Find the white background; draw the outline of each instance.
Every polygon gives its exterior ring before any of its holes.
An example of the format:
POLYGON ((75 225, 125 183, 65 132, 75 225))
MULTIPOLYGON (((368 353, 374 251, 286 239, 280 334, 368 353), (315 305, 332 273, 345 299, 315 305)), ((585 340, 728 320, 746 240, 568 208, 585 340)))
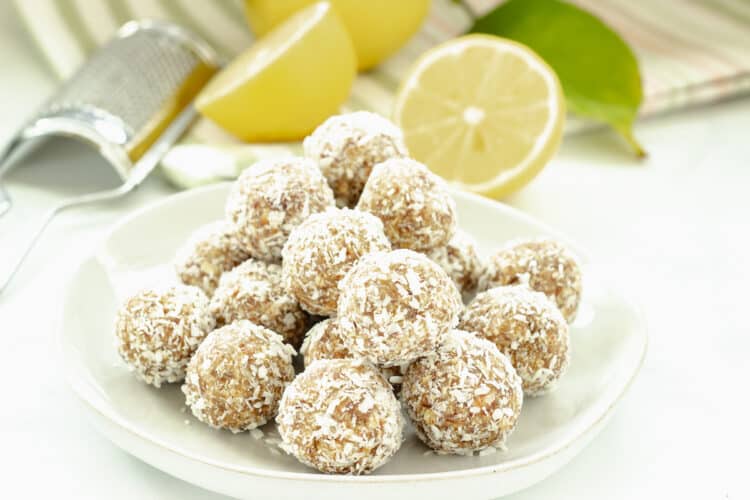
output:
MULTIPOLYGON (((545 481, 511 498, 644 499, 656 498, 749 499, 747 450, 750 443, 747 385, 750 339, 750 97, 641 122, 636 132, 650 154, 647 161, 636 161, 616 138, 604 131, 566 139, 559 155, 530 187, 507 201, 568 234, 609 270, 620 286, 640 304, 649 324, 650 348, 643 370, 604 431, 571 463, 545 481)), ((68 276, 117 218, 172 191, 157 175, 124 202, 63 216, 48 234, 0 304, 0 498, 194 499, 219 497, 159 472, 116 448, 89 426, 61 375, 55 339, 61 292, 68 276)), ((56 145, 32 158, 29 166, 17 171, 10 188, 19 205, 9 217, 0 220, 0 273, 5 273, 32 223, 54 196, 99 187, 76 150, 56 145)), ((39 101, 53 89, 54 82, 15 19, 7 1, 0 6, 0 139, 5 141, 39 101)))

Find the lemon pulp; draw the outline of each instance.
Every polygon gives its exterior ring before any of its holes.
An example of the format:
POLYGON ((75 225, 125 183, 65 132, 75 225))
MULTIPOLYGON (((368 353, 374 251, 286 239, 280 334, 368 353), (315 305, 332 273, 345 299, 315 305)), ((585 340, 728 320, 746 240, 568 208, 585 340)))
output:
POLYGON ((437 173, 463 189, 495 197, 502 197, 522 187, 538 173, 555 153, 561 140, 565 111, 561 86, 553 70, 530 49, 513 41, 489 35, 469 35, 449 41, 426 52, 415 64, 402 85, 395 103, 394 119, 404 132, 404 138, 411 155, 426 164, 437 173))

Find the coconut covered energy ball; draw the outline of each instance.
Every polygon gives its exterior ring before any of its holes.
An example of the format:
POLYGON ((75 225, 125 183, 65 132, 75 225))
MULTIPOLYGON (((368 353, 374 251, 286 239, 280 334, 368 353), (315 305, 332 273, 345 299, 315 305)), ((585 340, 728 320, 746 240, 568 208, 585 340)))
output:
POLYGON ((183 379, 188 362, 200 344, 214 327, 214 321, 208 310, 209 302, 206 296, 198 287, 178 285, 172 287, 142 290, 126 299, 116 313, 115 325, 116 347, 121 357, 138 378, 158 388, 163 383, 179 382, 183 379))
POLYGON ((401 130, 388 120, 381 116, 370 112, 361 111, 330 117, 303 141, 304 155, 317 163, 333 190, 338 207, 354 207, 357 202, 374 165, 389 159, 407 156, 407 150, 404 144, 401 130))
POLYGON ((235 433, 255 428, 265 423, 276 415, 279 402, 284 390, 295 376, 292 360, 294 349, 283 343, 280 337, 272 331, 246 320, 242 320, 213 331, 203 342, 190 362, 182 389, 188 405, 197 419, 215 428, 227 429, 235 433))
POLYGON ((422 358, 409 365, 404 376, 401 396, 414 425, 418 436, 427 446, 441 453, 468 454, 491 446, 502 448, 507 438, 513 431, 521 411, 523 396, 521 381, 507 357, 498 351, 494 344, 471 333, 453 329, 434 355, 422 358))
POLYGON ((321 359, 354 359, 354 357, 341 339, 338 333, 338 321, 334 318, 328 318, 314 325, 306 334, 299 353, 304 357, 304 363, 305 367, 309 366, 314 362, 321 359))
POLYGON ((283 250, 283 276, 285 286, 298 301, 304 309, 313 314, 328 316, 335 314, 339 296, 338 283, 359 258, 371 252, 390 250, 391 246, 383 231, 383 226, 380 220, 370 214, 348 209, 330 209, 324 212, 314 214, 293 230, 283 250))
POLYGON ((306 465, 327 473, 354 474, 366 474, 385 464, 400 448, 402 440, 403 419, 399 403, 388 384, 376 367, 363 360, 338 359, 315 361, 288 387, 282 398, 276 420, 283 443, 281 447, 306 465))
POLYGON ((449 194, 445 182, 421 163, 406 158, 388 160, 375 166, 362 193, 357 208, 375 215, 383 221, 385 233, 395 248, 404 248, 425 252, 448 244, 456 230, 457 219, 455 202, 449 194))
POLYGON ((300 157, 261 160, 244 171, 233 185, 226 204, 226 215, 245 250, 255 258, 268 261, 278 261, 281 257, 281 251, 291 231, 311 214, 322 211, 334 205, 333 193, 314 162, 300 157))
POLYGON ((295 298, 287 292, 282 283, 281 265, 261 261, 254 259, 249 259, 231 271, 223 275, 210 303, 210 311, 219 327, 241 320, 248 320, 270 329, 280 335, 286 342, 295 347, 299 347, 309 322, 309 316, 303 311, 295 298))
POLYGON ((249 258, 249 254, 243 248, 229 224, 224 221, 218 221, 201 227, 193 233, 188 241, 178 252, 175 262, 175 268, 179 277, 183 283, 199 287, 210 297, 217 286, 220 278, 223 273, 232 269, 249 258))
POLYGON ((535 290, 545 294, 554 301, 568 322, 572 322, 575 318, 580 300, 582 285, 582 277, 580 268, 573 254, 561 243, 548 239, 537 239, 513 243, 495 253, 488 261, 485 272, 480 279, 479 291, 504 285, 524 284, 535 290))
POLYGON ((444 246, 436 248, 429 252, 428 256, 442 267, 455 282, 464 297, 468 296, 476 291, 480 277, 484 270, 484 265, 479 255, 477 242, 467 233, 458 229, 452 239, 444 246))
MULTIPOLYGON (((329 318, 314 325, 306 334, 300 352, 303 356, 305 368, 309 366, 314 362, 321 359, 357 359, 356 355, 352 354, 337 331, 339 327, 337 318, 329 318)), ((402 378, 402 366, 392 366, 380 368, 381 373, 391 384, 397 393, 400 389, 400 385, 402 378)))
POLYGON ((404 249, 387 252, 372 253, 361 258, 339 284, 341 292, 338 308, 339 334, 352 353, 384 366, 392 366, 410 362, 422 356, 432 353, 458 321, 458 315, 463 305, 457 288, 442 268, 423 254, 404 249))
POLYGON ((506 286, 493 288, 478 295, 469 305, 462 316, 459 326, 462 330, 473 332, 495 344, 499 350, 508 356, 523 382, 524 394, 531 396, 537 396, 549 391, 565 372, 568 366, 570 357, 570 345, 568 325, 556 305, 543 293, 534 291, 524 286, 506 286))

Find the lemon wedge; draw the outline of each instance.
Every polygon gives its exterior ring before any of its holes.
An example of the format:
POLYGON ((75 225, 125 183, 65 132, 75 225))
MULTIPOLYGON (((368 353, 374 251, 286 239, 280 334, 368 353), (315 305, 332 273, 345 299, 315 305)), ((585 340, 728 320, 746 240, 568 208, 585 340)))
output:
POLYGON ((277 141, 302 139, 329 116, 336 113, 349 94, 356 72, 357 64, 353 45, 344 25, 328 2, 320 2, 298 12, 256 42, 221 71, 202 91, 196 99, 196 107, 205 116, 229 132, 246 141, 277 141))
POLYGON ((528 47, 506 39, 489 35, 467 35, 444 43, 426 52, 415 64, 402 84, 395 102, 394 120, 403 129, 405 141, 411 155, 460 188, 493 197, 502 197, 520 189, 538 173, 555 153, 561 140, 565 113, 564 97, 558 78, 552 69, 528 47))

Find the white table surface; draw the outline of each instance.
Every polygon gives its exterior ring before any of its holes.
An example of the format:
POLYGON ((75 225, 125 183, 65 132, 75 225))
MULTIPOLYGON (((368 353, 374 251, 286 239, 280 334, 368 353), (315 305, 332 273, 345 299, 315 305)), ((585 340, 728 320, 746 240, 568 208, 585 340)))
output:
MULTIPOLYGON (((645 121, 637 126, 637 134, 651 154, 646 162, 636 161, 611 134, 602 131, 567 139, 557 157, 531 186, 506 201, 567 233, 589 251, 642 307, 650 329, 650 347, 644 369, 604 431, 571 463, 545 481, 511 498, 515 500, 547 498, 608 499, 660 498, 749 499, 748 462, 747 362, 750 351, 750 235, 750 97, 645 121)), ((0 484, 0 498, 206 499, 219 497, 164 474, 117 449, 89 426, 61 375, 56 344, 56 330, 61 294, 68 276, 117 218, 172 191, 157 175, 124 202, 80 211, 59 218, 6 295, 0 298, 0 484)), ((0 220, 0 273, 4 273, 33 221, 50 201, 65 193, 99 187, 90 177, 80 151, 57 144, 32 158, 15 175, 9 187, 19 204, 11 215, 0 220)), ((53 89, 54 82, 10 12, 9 2, 0 2, 0 140, 6 140, 37 102, 53 89)))

